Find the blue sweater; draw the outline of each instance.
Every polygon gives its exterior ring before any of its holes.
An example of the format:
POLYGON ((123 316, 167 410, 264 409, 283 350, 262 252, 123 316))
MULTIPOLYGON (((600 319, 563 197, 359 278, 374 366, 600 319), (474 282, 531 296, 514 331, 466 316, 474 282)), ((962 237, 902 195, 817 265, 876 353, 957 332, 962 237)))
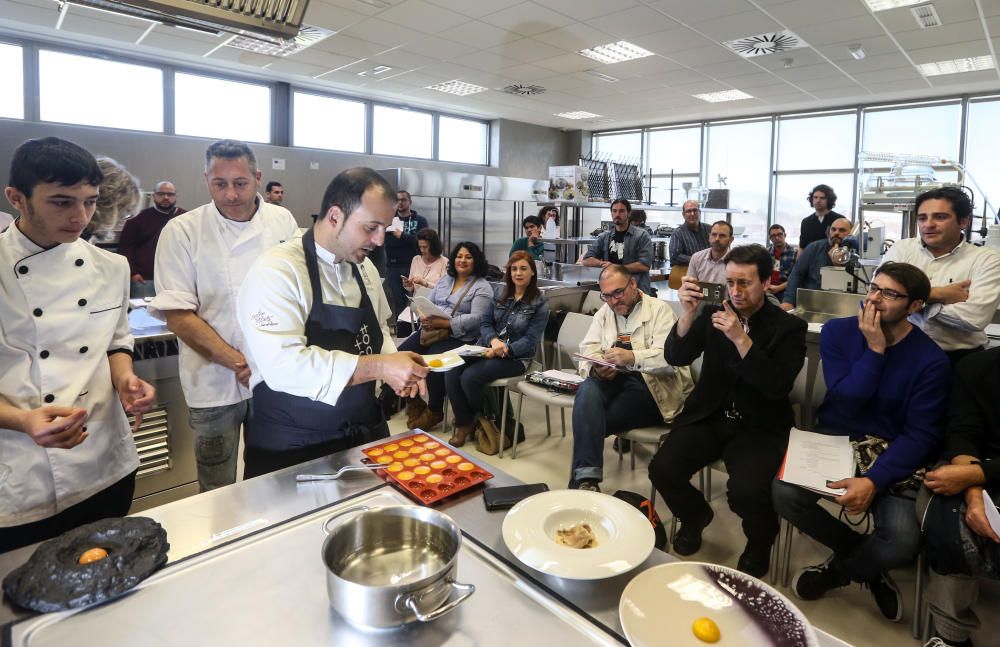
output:
POLYGON ((944 436, 945 416, 952 370, 947 355, 915 325, 903 339, 880 355, 870 350, 855 317, 828 320, 823 326, 820 343, 823 372, 828 390, 818 413, 820 423, 826 433, 848 434, 852 439, 860 439, 869 434, 890 441, 889 447, 878 459, 867 475, 880 491, 909 476, 936 456, 944 436))

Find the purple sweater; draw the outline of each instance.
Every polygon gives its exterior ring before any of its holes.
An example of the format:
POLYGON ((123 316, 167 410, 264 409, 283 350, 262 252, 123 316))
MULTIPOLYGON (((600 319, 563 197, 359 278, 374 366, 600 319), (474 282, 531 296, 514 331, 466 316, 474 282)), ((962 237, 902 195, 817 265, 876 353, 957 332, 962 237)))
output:
POLYGON ((126 257, 129 263, 130 275, 141 274, 145 280, 153 280, 155 251, 160 234, 165 225, 174 217, 185 213, 184 209, 176 207, 170 215, 165 214, 151 206, 126 221, 121 234, 117 251, 126 257))

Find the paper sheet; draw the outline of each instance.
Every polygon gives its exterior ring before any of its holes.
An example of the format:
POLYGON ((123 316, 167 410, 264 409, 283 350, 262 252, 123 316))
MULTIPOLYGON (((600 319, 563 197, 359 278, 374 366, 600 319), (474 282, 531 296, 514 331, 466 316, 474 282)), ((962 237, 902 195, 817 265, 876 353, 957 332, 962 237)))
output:
POLYGON ((986 516, 992 530, 1000 537, 1000 515, 995 504, 985 489, 983 489, 983 496, 985 507, 986 516))
POLYGON ((854 476, 854 464, 853 453, 848 436, 833 436, 792 428, 790 433, 787 451, 779 476, 782 481, 804 487, 822 494, 838 496, 847 491, 841 488, 833 489, 826 486, 827 482, 840 480, 854 476))
POLYGON ((489 348, 482 346, 466 344, 448 352, 450 354, 456 354, 465 357, 483 357, 489 348))
POLYGON ((451 321, 451 315, 424 296, 418 296, 410 298, 410 308, 414 311, 421 317, 427 317, 436 316, 445 318, 451 321))
POLYGON ((393 218, 393 219, 389 227, 387 227, 385 231, 388 232, 398 231, 403 232, 403 225, 401 219, 397 216, 393 218))

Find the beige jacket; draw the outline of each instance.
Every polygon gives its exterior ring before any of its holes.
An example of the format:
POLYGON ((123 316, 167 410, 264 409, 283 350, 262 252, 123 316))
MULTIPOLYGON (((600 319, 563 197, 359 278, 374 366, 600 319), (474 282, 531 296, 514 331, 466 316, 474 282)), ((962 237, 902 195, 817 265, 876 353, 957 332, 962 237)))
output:
MULTIPOLYGON (((681 411, 687 396, 693 389, 693 381, 689 367, 671 367, 664 358, 664 343, 677 318, 666 302, 643 294, 639 308, 639 324, 631 339, 632 350, 635 357, 634 368, 641 371, 644 380, 659 408, 665 422, 671 422, 681 411)), ((580 345, 580 354, 590 357, 602 357, 604 350, 612 348, 617 340, 617 329, 614 311, 605 303, 595 314, 589 330, 580 345)), ((579 369, 581 376, 588 377, 592 363, 581 360, 579 369)))

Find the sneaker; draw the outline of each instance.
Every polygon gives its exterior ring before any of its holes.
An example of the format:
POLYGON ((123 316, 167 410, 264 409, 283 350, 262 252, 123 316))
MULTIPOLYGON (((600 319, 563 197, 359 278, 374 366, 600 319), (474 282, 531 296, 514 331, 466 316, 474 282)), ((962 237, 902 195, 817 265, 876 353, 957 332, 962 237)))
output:
POLYGON ((682 521, 681 526, 676 535, 673 546, 675 553, 681 556, 688 556, 696 552, 700 549, 702 542, 702 532, 711 522, 714 517, 714 513, 709 507, 707 515, 700 520, 688 522, 682 521))
POLYGON ((615 437, 613 444, 614 451, 623 453, 627 453, 631 451, 632 441, 628 439, 622 439, 615 437))
POLYGON ((791 584, 792 589, 798 599, 807 600, 817 600, 830 590, 845 586, 851 582, 850 577, 843 573, 833 564, 834 556, 831 556, 825 563, 804 568, 796 575, 791 584))
POLYGON ((771 553, 771 545, 758 542, 748 541, 745 548, 738 561, 737 569, 742 572, 757 578, 761 578, 765 576, 769 570, 771 553))
POLYGON ((974 647, 970 639, 966 639, 961 641, 951 640, 945 639, 939 636, 933 636, 923 647, 974 647))
POLYGON ((586 491, 601 492, 598 481, 590 479, 585 479, 580 481, 577 485, 576 489, 586 491))
POLYGON ((880 611, 884 617, 893 622, 898 622, 902 617, 903 608, 901 596, 898 586, 887 573, 883 573, 880 577, 863 583, 871 592, 880 611))

